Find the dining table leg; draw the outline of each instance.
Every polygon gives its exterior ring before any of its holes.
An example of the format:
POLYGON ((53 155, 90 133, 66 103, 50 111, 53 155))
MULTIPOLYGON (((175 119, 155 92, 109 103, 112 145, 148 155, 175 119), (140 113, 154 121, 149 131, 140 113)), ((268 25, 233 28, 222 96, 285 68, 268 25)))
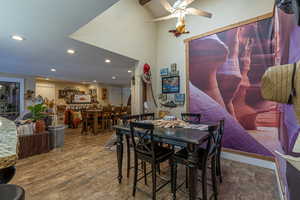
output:
POLYGON ((122 171, 123 155, 123 134, 118 130, 116 130, 117 140, 117 155, 118 171, 118 180, 120 184, 122 180, 122 171))
MULTIPOLYGON (((188 180, 189 196, 189 200, 193 200, 197 199, 197 193, 198 171, 198 167, 199 157, 197 152, 197 148, 193 144, 189 144, 187 148, 188 152, 188 159, 189 163, 188 168, 189 168, 188 173, 188 180)), ((205 196, 202 200, 206 200, 205 196)))

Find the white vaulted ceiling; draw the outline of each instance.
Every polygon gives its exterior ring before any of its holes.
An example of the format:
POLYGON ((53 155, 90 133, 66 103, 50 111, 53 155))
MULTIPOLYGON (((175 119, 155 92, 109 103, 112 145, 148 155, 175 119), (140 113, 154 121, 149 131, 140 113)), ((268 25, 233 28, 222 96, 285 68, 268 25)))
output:
POLYGON ((104 48, 117 53, 133 58, 142 62, 146 62, 152 66, 155 66, 156 46, 156 36, 157 34, 156 23, 152 22, 153 16, 146 8, 140 5, 138 0, 120 0, 109 9, 98 16, 72 34, 70 37, 79 41, 98 47, 104 48))
POLYGON ((110 7, 119 0, 19 0, 0 0, 0 72, 24 74, 61 79, 72 81, 89 81, 96 80, 99 82, 111 84, 128 84, 131 76, 127 71, 135 65, 136 61, 133 59, 71 39, 69 36, 74 32, 110 7), (10 38, 14 33, 24 37, 25 41, 15 41, 10 38), (66 49, 75 49, 77 53, 73 56, 66 53, 66 49), (105 63, 105 59, 110 59, 111 63, 105 63), (55 68, 57 72, 51 72, 50 68, 55 68), (112 80, 111 76, 117 76, 117 80, 112 80))

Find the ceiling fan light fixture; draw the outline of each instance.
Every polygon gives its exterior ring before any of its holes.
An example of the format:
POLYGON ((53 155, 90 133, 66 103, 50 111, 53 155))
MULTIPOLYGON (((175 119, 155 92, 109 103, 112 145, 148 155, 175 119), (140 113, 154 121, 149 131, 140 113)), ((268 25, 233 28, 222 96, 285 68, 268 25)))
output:
POLYGON ((212 14, 203 10, 190 7, 188 7, 191 3, 195 1, 196 0, 176 0, 174 4, 172 5, 167 1, 169 0, 160 0, 161 5, 170 13, 169 15, 157 18, 152 21, 159 21, 166 20, 174 18, 178 18, 177 19, 176 29, 170 30, 169 32, 173 33, 176 37, 180 36, 180 35, 189 33, 190 32, 186 30, 185 19, 186 15, 193 15, 211 18, 212 14))

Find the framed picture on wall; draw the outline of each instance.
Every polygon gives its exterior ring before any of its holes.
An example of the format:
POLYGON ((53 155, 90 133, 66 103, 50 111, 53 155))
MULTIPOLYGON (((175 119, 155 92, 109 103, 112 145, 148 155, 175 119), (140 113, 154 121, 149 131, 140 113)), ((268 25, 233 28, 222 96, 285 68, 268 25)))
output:
POLYGON ((175 103, 179 105, 184 105, 185 101, 185 94, 176 94, 174 95, 175 103))
POLYGON ((162 93, 166 94, 169 93, 179 93, 180 91, 180 77, 178 76, 172 76, 170 77, 162 77, 162 93))
POLYGON ((162 68, 160 71, 160 75, 163 76, 168 76, 169 74, 169 69, 167 68, 162 68))
POLYGON ((91 103, 91 97, 92 96, 88 95, 77 94, 73 96, 73 98, 72 103, 91 103))

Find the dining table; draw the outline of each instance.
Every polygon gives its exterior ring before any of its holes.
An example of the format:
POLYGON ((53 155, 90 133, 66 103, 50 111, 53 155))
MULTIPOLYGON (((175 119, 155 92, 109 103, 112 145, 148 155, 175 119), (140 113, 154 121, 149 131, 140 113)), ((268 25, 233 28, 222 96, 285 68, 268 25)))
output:
MULTIPOLYGON (((180 147, 186 148, 188 152, 188 171, 189 199, 193 200, 197 199, 198 173, 198 169, 199 157, 197 151, 201 145, 206 142, 209 138, 210 134, 213 134, 217 127, 218 127, 218 123, 208 123, 204 124, 206 128, 199 129, 189 128, 167 128, 155 127, 153 133, 154 139, 155 141, 170 145, 174 145, 180 147)), ((118 177, 118 182, 121 183, 123 178, 122 173, 123 151, 123 138, 131 134, 130 127, 123 125, 118 125, 113 127, 116 131, 117 143, 117 153, 118 177)))

